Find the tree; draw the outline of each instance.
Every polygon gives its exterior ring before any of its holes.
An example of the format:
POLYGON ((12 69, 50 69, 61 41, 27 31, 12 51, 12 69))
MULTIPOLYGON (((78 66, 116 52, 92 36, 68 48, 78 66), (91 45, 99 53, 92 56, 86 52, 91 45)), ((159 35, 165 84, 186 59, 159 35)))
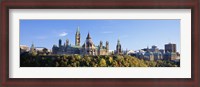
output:
POLYGON ((37 54, 38 53, 34 51, 29 53, 30 55, 28 56, 36 56, 37 54))
POLYGON ((107 66, 106 61, 106 60, 102 58, 99 63, 99 66, 102 67, 106 67, 107 66))
POLYGON ((113 60, 113 58, 111 57, 109 57, 109 64, 112 64, 113 60))
POLYGON ((20 66, 25 67, 53 67, 51 66, 58 67, 178 67, 180 64, 180 62, 178 63, 171 61, 161 60, 155 61, 151 61, 140 59, 137 58, 129 55, 98 55, 94 56, 88 55, 83 56, 79 55, 66 55, 68 54, 62 55, 50 55, 46 56, 42 55, 34 55, 34 52, 30 53, 26 52, 28 53, 24 53, 20 54, 20 66))
POLYGON ((112 63, 112 66, 115 67, 119 67, 119 65, 115 59, 112 63))
POLYGON ((81 58, 81 56, 77 54, 75 55, 74 56, 76 60, 80 60, 81 58))
POLYGON ((60 65, 57 61, 56 63, 56 67, 58 67, 60 65))

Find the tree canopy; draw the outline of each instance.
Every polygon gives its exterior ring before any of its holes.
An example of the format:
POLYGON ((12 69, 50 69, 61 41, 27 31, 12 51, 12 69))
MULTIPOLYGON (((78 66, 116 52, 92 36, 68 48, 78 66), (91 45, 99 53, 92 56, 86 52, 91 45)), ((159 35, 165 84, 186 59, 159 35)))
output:
POLYGON ((21 53, 20 60, 20 66, 23 67, 177 67, 181 65, 170 61, 161 60, 155 61, 149 61, 141 59, 128 55, 108 55, 102 56, 104 55, 97 56, 83 55, 85 56, 74 54, 76 55, 34 55, 28 53, 22 54, 21 53))

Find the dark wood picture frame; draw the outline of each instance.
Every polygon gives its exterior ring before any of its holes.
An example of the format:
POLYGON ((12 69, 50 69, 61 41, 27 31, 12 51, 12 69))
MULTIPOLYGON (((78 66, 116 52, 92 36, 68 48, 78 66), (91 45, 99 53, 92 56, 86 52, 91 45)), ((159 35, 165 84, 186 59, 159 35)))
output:
POLYGON ((0 52, 1 64, 0 62, 1 70, 1 86, 20 86, 18 87, 25 86, 80 86, 132 86, 136 87, 140 86, 145 87, 160 87, 162 86, 167 87, 171 86, 176 87, 200 87, 199 78, 200 80, 199 69, 200 64, 199 61, 199 26, 200 22, 199 21, 200 16, 199 5, 200 1, 198 0, 109 0, 111 1, 103 0, 99 0, 95 1, 89 0, 74 0, 76 1, 70 0, 59 0, 41 1, 43 0, 28 1, 18 0, 20 1, 12 0, 5 0, 1 2, 1 35, 0 33, 1 39, 1 48, 0 52), (192 61, 192 70, 192 74, 191 79, 183 79, 179 78, 175 79, 164 79, 166 78, 158 79, 154 78, 134 79, 135 78, 130 79, 126 78, 122 79, 118 78, 115 79, 111 78, 105 78, 101 79, 97 78, 88 79, 90 78, 66 79, 52 79, 54 78, 46 79, 42 78, 38 79, 30 79, 32 78, 26 79, 12 79, 8 77, 9 67, 9 9, 191 9, 192 11, 192 28, 191 26, 192 32, 191 36, 192 40, 192 57, 191 55, 192 61))

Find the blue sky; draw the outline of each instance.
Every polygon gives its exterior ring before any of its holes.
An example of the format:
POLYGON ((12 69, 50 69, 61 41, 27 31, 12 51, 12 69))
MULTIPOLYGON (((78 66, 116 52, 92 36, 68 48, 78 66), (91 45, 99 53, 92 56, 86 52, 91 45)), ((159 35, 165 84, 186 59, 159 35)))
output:
POLYGON ((122 45, 122 49, 136 50, 140 49, 145 48, 148 46, 150 47, 153 45, 155 45, 159 47, 157 48, 164 49, 164 44, 166 44, 170 42, 173 43, 177 44, 177 49, 180 53, 180 20, 20 20, 20 45, 26 45, 30 47, 33 42, 36 47, 45 47, 49 49, 51 49, 54 44, 58 45, 58 40, 62 38, 62 44, 64 43, 66 39, 69 39, 69 43, 72 45, 76 44, 75 43, 75 33, 77 29, 78 25, 80 27, 81 39, 81 45, 84 43, 88 32, 89 32, 95 45, 99 45, 100 40, 102 40, 104 46, 106 41, 109 41, 109 44, 110 50, 115 50, 117 42, 117 39, 119 39, 122 45))

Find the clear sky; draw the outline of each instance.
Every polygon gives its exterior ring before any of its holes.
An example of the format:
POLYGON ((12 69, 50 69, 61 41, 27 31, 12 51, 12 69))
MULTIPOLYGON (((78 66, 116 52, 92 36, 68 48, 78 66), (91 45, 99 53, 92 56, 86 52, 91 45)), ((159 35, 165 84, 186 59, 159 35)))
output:
POLYGON ((75 33, 77 29, 78 25, 80 27, 81 39, 81 45, 84 43, 88 32, 89 32, 95 45, 99 45, 100 40, 103 41, 104 46, 106 41, 109 41, 109 49, 111 50, 115 50, 116 48, 117 40, 119 39, 121 43, 123 51, 124 50, 137 50, 155 45, 160 49, 164 49, 164 44, 170 43, 168 42, 175 43, 177 46, 177 51, 181 52, 180 51, 180 20, 20 20, 20 45, 26 45, 30 47, 33 42, 36 48, 37 47, 45 47, 49 49, 51 49, 54 44, 58 45, 58 40, 62 38, 62 44, 64 44, 65 40, 68 39, 70 44, 73 45, 75 44, 75 33))

